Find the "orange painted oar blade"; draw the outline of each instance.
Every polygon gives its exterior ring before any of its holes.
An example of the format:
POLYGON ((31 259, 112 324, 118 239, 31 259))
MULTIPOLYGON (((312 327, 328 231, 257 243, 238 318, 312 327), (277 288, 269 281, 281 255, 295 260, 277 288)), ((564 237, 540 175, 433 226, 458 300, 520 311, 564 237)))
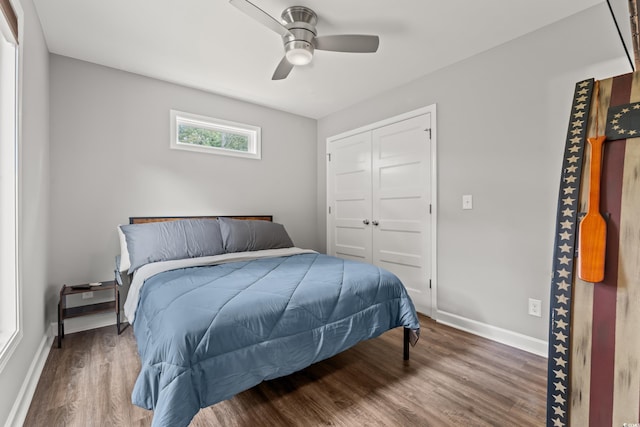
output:
POLYGON ((594 283, 601 282, 604 278, 606 238, 606 223, 599 211, 603 144, 607 137, 603 135, 587 139, 591 147, 589 187, 589 192, 587 214, 580 224, 578 260, 578 277, 585 281, 594 283))
POLYGON ((578 275, 581 280, 588 282, 596 283, 604 280, 606 245, 606 222, 599 213, 595 213, 586 215, 580 224, 579 239, 578 268, 578 275))

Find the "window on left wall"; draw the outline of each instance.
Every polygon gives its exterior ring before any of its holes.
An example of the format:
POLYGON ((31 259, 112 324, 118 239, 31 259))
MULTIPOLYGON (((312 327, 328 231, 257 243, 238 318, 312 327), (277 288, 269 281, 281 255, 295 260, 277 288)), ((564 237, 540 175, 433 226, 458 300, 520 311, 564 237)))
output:
POLYGON ((18 23, 16 11, 8 0, 0 0, 0 80, 0 372, 21 338, 19 307, 20 293, 19 282, 18 253, 18 185, 19 119, 19 66, 18 23))

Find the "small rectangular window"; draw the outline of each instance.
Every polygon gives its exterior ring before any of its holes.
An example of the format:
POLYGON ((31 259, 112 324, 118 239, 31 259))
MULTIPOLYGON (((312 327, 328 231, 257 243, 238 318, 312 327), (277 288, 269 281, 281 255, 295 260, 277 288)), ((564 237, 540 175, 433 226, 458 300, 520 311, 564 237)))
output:
POLYGON ((234 156, 255 159, 261 159, 261 136, 259 127, 172 110, 170 114, 171 118, 171 148, 215 154, 234 156))

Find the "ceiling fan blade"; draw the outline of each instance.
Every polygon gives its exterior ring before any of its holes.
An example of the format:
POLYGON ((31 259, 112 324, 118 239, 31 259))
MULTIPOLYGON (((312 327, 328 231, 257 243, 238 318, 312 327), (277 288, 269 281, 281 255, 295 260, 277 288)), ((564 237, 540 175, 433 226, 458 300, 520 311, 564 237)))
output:
POLYGON ((332 35, 328 36, 314 37, 315 49, 320 50, 341 52, 362 53, 372 53, 377 51, 379 44, 379 37, 371 35, 332 35))
POLYGON ((272 77, 272 80, 281 80, 286 78, 292 70, 294 66, 293 64, 289 63, 285 56, 283 57, 276 69, 272 77))
POLYGON ((251 17, 277 33, 283 37, 290 34, 289 30, 271 16, 257 6, 247 0, 231 0, 228 2, 247 15, 251 17))

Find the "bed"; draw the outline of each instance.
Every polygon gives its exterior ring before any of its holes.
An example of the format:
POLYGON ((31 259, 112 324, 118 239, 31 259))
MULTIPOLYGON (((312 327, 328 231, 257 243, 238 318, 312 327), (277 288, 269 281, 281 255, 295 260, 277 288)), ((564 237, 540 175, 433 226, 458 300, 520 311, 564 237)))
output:
POLYGON ((295 247, 283 226, 273 222, 270 216, 246 217, 138 217, 130 219, 130 224, 119 226, 121 252, 117 270, 131 280, 124 308, 125 314, 133 328, 141 361, 141 369, 132 394, 133 404, 154 411, 152 426, 186 426, 200 409, 229 398, 264 381, 290 374, 345 350, 361 341, 375 337, 390 329, 404 327, 404 359, 409 358, 409 343, 415 345, 419 335, 420 325, 412 302, 400 280, 392 273, 369 264, 350 261, 295 247))

